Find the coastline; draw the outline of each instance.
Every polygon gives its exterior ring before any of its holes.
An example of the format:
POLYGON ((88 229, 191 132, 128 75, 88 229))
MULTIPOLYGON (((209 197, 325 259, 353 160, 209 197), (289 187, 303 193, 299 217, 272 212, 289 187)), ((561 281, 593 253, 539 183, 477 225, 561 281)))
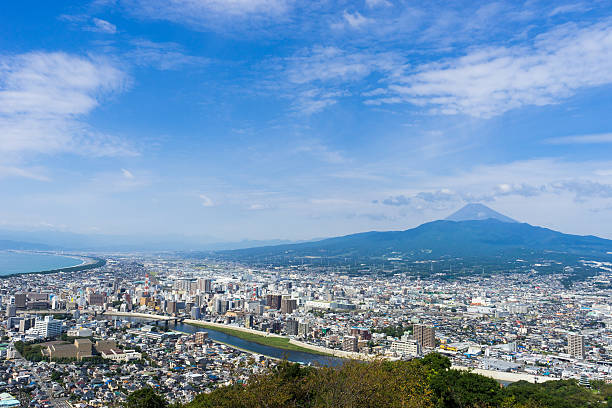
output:
POLYGON ((0 275, 0 279, 33 274, 50 274, 62 272, 76 272, 101 267, 106 264, 106 260, 102 258, 72 254, 60 254, 56 252, 48 251, 36 251, 22 250, 8 249, 5 251, 10 252, 28 254, 34 254, 49 255, 67 258, 71 258, 77 260, 81 260, 81 263, 76 265, 65 267, 39 271, 19 272, 2 275, 0 275))

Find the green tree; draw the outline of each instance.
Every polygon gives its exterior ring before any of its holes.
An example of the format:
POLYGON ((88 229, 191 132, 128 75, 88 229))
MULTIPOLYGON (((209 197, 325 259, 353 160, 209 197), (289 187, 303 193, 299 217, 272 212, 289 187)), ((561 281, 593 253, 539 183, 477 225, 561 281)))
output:
POLYGON ((126 408, 167 408, 168 404, 164 397, 158 394, 150 387, 146 387, 139 390, 135 391, 128 395, 125 405, 126 408))

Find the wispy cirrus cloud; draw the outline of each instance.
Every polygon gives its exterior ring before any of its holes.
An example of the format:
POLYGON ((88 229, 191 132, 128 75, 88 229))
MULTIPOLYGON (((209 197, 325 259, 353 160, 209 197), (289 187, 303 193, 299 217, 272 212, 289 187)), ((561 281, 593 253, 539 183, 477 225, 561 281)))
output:
POLYGON ((124 54, 125 58, 138 66, 152 66, 160 70, 176 70, 188 67, 202 66, 208 64, 210 60, 204 57, 189 55, 180 44, 172 42, 155 42, 144 39, 136 39, 129 42, 134 47, 124 54))
POLYGON ((363 51, 349 52, 336 47, 324 47, 319 46, 308 49, 304 49, 290 57, 284 59, 279 65, 286 78, 285 84, 288 96, 294 100, 294 105, 295 110, 305 114, 310 114, 318 112, 336 103, 344 97, 352 95, 352 88, 357 93, 361 92, 361 82, 374 73, 382 74, 394 77, 400 74, 403 70, 404 60, 400 55, 394 52, 371 52, 363 51))
POLYGON ((575 135, 551 138, 544 140, 545 143, 558 145, 573 144, 595 144, 612 143, 612 133, 600 133, 596 134, 575 135))
POLYGON ((93 17, 92 19, 93 25, 89 26, 85 28, 86 30, 110 34, 115 34, 117 31, 117 27, 113 24, 105 20, 93 17))
POLYGON ((135 153, 127 144, 118 138, 98 131, 89 126, 84 119, 92 111, 108 96, 123 91, 128 83, 128 76, 107 59, 91 56, 85 57, 63 53, 33 52, 31 53, 0 57, 0 151, 5 154, 69 152, 79 154, 97 156, 130 155, 135 153))
POLYGON ((110 22, 102 19, 90 16, 86 14, 64 14, 58 17, 61 20, 70 23, 76 27, 85 31, 95 32, 99 33, 110 34, 117 34, 117 27, 110 22))
POLYGON ((409 103, 427 108, 441 114, 464 114, 480 117, 489 117, 501 114, 509 110, 531 105, 539 106, 555 104, 573 95, 581 89, 612 83, 612 19, 588 26, 563 25, 536 37, 531 46, 491 47, 473 51, 461 57, 423 65, 417 68, 415 72, 395 81, 387 88, 393 93, 385 97, 368 99, 366 103, 373 105, 393 103, 409 103))
POLYGON ((232 28, 223 24, 229 19, 239 19, 248 25, 255 25, 259 22, 269 21, 284 17, 293 4, 293 0, 175 0, 171 1, 161 0, 121 0, 120 4, 130 13, 141 18, 156 20, 164 20, 187 25, 198 30, 212 28, 228 30, 232 28))
POLYGON ((206 195, 204 194, 199 194, 198 197, 200 199, 201 203, 202 206, 207 207, 212 207, 215 205, 212 199, 206 195))

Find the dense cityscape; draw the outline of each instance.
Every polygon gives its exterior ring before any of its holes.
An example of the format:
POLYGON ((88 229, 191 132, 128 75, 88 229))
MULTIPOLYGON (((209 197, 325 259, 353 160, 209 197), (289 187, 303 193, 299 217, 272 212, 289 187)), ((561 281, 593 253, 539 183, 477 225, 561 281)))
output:
POLYGON ((612 1, 598 0, 423 0, 0 0, 0 408, 612 408, 612 35, 612 1))
POLYGON ((333 364, 338 358, 408 360, 436 352, 448 356, 454 366, 497 379, 501 384, 522 380, 533 382, 573 378, 584 384, 597 380, 612 381, 612 316, 611 293, 612 263, 584 262, 597 270, 595 275, 568 288, 561 284, 565 274, 540 275, 535 264, 529 274, 504 274, 448 280, 440 277, 422 278, 398 275, 381 280, 374 274, 352 277, 324 267, 306 264, 293 268, 253 269, 240 264, 166 256, 105 256, 106 265, 97 269, 6 277, 1 283, 3 323, 2 340, 2 387, 8 402, 65 407, 111 406, 123 402, 129 393, 143 387, 154 387, 174 402, 189 402, 197 395, 223 385, 247 381, 250 376, 278 363, 278 358, 211 338, 213 333, 226 333, 233 339, 246 338, 250 344, 311 353, 312 361, 298 361, 303 364, 333 364))

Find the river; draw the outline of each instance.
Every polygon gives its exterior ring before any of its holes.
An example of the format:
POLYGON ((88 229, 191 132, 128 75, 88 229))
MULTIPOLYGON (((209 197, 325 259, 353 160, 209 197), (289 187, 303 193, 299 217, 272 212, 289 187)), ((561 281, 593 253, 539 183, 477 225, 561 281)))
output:
MULTIPOLYGON (((255 353, 275 358, 282 359, 286 358, 289 361, 305 364, 332 366, 340 364, 343 360, 339 358, 319 355, 305 352, 291 350, 287 350, 260 344, 250 341, 222 332, 212 329, 200 327, 184 323, 168 323, 168 328, 185 333, 193 333, 203 331, 207 332, 210 339, 219 342, 255 353)), ((108 316, 114 320, 122 320, 136 322, 165 324, 163 321, 142 318, 119 316, 108 316)))

